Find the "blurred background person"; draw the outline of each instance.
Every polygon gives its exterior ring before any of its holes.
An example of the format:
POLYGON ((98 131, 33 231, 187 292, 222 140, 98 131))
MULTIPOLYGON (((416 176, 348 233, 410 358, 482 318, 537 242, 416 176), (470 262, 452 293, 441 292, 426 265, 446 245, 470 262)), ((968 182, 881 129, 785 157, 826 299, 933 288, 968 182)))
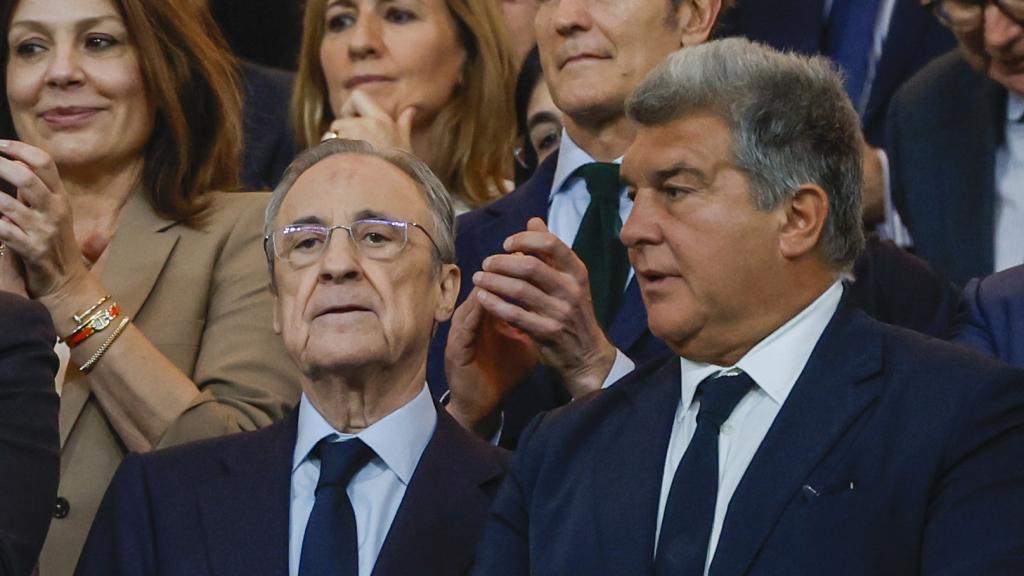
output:
POLYGON ((467 0, 412 0, 400 3, 383 0, 310 0, 307 4, 292 113, 300 149, 308 148, 327 136, 365 140, 377 146, 390 146, 408 150, 426 162, 444 183, 460 211, 485 204, 510 189, 511 159, 515 133, 513 103, 516 64, 508 42, 500 9, 496 3, 467 0))
POLYGON ((1 290, 24 292, 47 308, 62 342, 58 347, 67 367, 57 389, 61 394, 61 484, 41 562, 42 576, 71 574, 104 490, 125 454, 268 425, 282 416, 298 398, 293 366, 271 327, 271 299, 262 266, 261 224, 266 195, 214 193, 236 186, 240 135, 239 98, 231 60, 207 10, 191 0, 24 0, 4 3, 3 86, 6 98, 0 121, 0 180, 17 187, 18 199, 0 194, 0 240, 7 245, 1 290), (18 259, 24 271, 12 269, 18 259))
POLYGON ((928 0, 922 3, 957 36, 960 48, 934 61, 908 82, 894 97, 888 119, 887 146, 891 164, 891 186, 893 203, 909 229, 918 254, 958 284, 1024 263, 1024 123, 1024 3, 1020 0, 979 1, 970 0, 928 0))
POLYGON ((562 123, 562 114, 553 101, 541 69, 538 50, 535 46, 527 56, 518 75, 515 93, 515 104, 517 135, 515 177, 515 183, 518 187, 533 174, 538 164, 558 149, 561 141, 562 123))
MULTIPOLYGON (((59 400, 52 385, 58 369, 57 357, 53 354, 54 331, 49 315, 43 306, 8 292, 0 292, 0 326, 13 329, 0 330, 0 469, 0 565, 0 576, 27 576, 34 568, 50 522, 53 504, 57 491, 59 468, 58 412, 59 400)), ((10 257, 5 248, 0 247, 0 258, 10 257)))

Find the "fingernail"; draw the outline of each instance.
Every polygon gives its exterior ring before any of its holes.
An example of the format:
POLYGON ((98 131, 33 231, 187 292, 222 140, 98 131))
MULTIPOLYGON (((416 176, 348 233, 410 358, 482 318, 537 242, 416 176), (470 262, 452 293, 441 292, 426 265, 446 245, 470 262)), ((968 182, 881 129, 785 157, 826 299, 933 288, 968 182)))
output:
POLYGON ((0 148, 8 148, 10 144, 10 140, 6 140, 0 139, 0 148))
POLYGON ((507 251, 510 249, 511 245, 511 238, 506 238, 506 239, 503 243, 503 248, 507 251))
POLYGON ((478 271, 473 274, 472 279, 474 283, 478 283, 482 277, 483 273, 478 271))

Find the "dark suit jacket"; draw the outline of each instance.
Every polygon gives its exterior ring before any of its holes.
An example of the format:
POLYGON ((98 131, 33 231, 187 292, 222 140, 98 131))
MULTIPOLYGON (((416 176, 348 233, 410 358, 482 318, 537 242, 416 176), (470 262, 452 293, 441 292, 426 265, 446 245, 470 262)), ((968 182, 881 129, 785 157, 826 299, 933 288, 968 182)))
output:
POLYGON ((913 237, 917 253, 961 286, 971 278, 989 275, 994 271, 993 251, 996 149, 1002 142, 1007 90, 975 70, 955 51, 936 60, 908 82, 893 99, 889 115, 886 148, 890 158, 892 199, 913 237))
MULTIPOLYGON (((869 239, 866 249, 856 263, 854 271, 856 280, 848 286, 851 299, 879 320, 943 338, 948 335, 959 300, 958 290, 919 259, 888 242, 869 239)), ((532 216, 547 219, 548 199, 556 165, 557 154, 552 154, 538 169, 534 176, 511 194, 486 207, 465 214, 459 218, 456 245, 457 260, 464 278, 459 297, 460 304, 472 289, 471 274, 481 269, 482 261, 491 254, 503 253, 502 242, 510 235, 525 229, 526 223, 532 216)), ((506 403, 502 444, 513 448, 520 432, 533 415, 568 402, 568 396, 555 373, 542 367, 537 369, 506 403)), ((624 302, 607 334, 615 345, 639 365, 669 353, 669 349, 648 330, 646 313, 635 277, 628 286, 624 302)), ((428 366, 428 381, 437 396, 447 389, 443 357, 450 324, 446 323, 440 326, 431 344, 428 366)))
MULTIPOLYGON (((472 274, 481 269, 484 258, 503 252, 502 244, 508 236, 525 230, 527 221, 535 216, 547 220, 549 196, 556 166, 557 154, 551 154, 528 181, 507 196, 487 206, 462 215, 457 220, 456 258, 464 280, 460 289, 459 304, 465 299, 473 287, 472 274)), ((507 401, 505 408, 505 424, 502 435, 502 444, 514 446, 516 438, 529 419, 538 413, 564 404, 570 399, 556 373, 543 367, 538 367, 507 401)), ((638 364, 668 353, 668 348, 647 329, 647 316, 635 276, 627 286, 623 302, 607 332, 607 336, 616 347, 638 364)), ((434 393, 440 395, 448 388, 444 372, 444 351, 450 323, 439 326, 431 345, 428 366, 428 381, 434 393)))
POLYGON ((979 350, 1013 365, 1024 366, 1024 265, 1008 269, 985 278, 971 280, 965 289, 963 300, 952 340, 979 350))
MULTIPOLYGON (((76 571, 76 575, 169 576, 284 575, 288 573, 290 478, 298 418, 296 411, 288 418, 263 430, 210 440, 125 459, 103 501, 76 571)), ((376 563, 373 576, 404 576, 409 574, 456 575, 468 572, 489 506, 505 471, 501 451, 465 433, 444 411, 439 411, 436 430, 421 457, 376 563)))
POLYGON ((57 492, 59 466, 58 399, 54 385, 58 364, 53 348, 56 338, 49 313, 42 305, 0 290, 0 576, 27 576, 34 568, 49 525, 57 492))
MULTIPOLYGON (((844 304, 832 319, 732 497, 710 572, 711 576, 803 575, 864 576, 930 574, 961 575, 1024 574, 1024 384, 1023 372, 943 342, 881 324, 844 304)), ((642 367, 607 391, 537 418, 523 434, 514 463, 497 498, 480 547, 474 575, 652 575, 656 520, 662 475, 673 418, 680 396, 680 366, 675 357, 642 367)))
MULTIPOLYGON (((867 140, 877 147, 884 142, 885 118, 889 100, 903 82, 931 60, 955 46, 955 40, 951 33, 937 22, 928 11, 921 8, 918 0, 897 0, 867 107, 862 122, 867 140)), ((791 50, 806 54, 818 54, 825 51, 824 0, 740 0, 735 8, 722 15, 719 34, 726 36, 744 36, 783 50, 791 50)))
POLYGON ((244 91, 243 108, 243 127, 244 143, 241 179, 243 187, 248 190, 268 190, 273 189, 296 154, 296 147, 289 117, 290 104, 293 82, 293 74, 249 62, 241 61, 240 67, 244 91))

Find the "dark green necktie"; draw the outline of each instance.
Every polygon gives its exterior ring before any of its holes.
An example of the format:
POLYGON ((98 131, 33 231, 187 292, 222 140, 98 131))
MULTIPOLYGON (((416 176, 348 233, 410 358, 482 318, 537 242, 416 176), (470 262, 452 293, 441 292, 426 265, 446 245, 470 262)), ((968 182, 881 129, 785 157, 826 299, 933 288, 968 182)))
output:
POLYGON ((592 200, 584 215, 572 248, 587 267, 595 315, 601 327, 607 329, 620 305, 629 268, 626 250, 619 238, 622 223, 619 210, 621 189, 618 165, 607 163, 591 163, 581 167, 572 174, 584 179, 592 200))

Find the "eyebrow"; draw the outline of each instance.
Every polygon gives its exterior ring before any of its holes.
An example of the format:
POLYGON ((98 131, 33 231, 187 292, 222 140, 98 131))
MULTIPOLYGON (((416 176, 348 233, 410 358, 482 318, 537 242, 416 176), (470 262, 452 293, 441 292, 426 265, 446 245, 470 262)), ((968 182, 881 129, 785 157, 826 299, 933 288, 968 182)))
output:
MULTIPOLYGON (((115 15, 106 15, 88 18, 75 22, 75 28, 80 31, 86 29, 91 28, 106 21, 113 21, 121 26, 125 26, 121 18, 115 15)), ((14 30, 20 27, 35 31, 41 31, 45 32, 51 29, 52 25, 43 21, 35 20, 19 20, 11 23, 10 30, 14 30)))
MULTIPOLYGON (((684 163, 681 162, 669 167, 655 171, 652 181, 655 185, 660 185, 670 179, 680 175, 687 175, 698 180, 700 184, 705 187, 709 185, 709 181, 703 172, 684 163)), ((628 176, 622 173, 621 180, 623 186, 634 189, 638 187, 628 176)))
POLYGON ((315 216, 304 216, 294 220, 289 224, 290 226, 306 224, 309 224, 325 226, 328 224, 324 220, 319 217, 315 216))
POLYGON ((529 130, 533 130, 537 125, 545 123, 552 123, 562 125, 558 115, 549 111, 543 111, 534 115, 528 119, 527 128, 529 130))

